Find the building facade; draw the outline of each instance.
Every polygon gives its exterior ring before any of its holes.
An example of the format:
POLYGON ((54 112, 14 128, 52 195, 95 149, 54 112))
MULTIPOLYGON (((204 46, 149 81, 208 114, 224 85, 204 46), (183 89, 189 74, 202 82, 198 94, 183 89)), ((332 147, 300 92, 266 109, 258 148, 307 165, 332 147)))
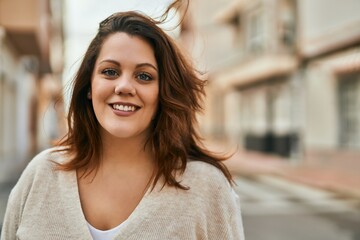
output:
MULTIPOLYGON (((0 0, 0 164, 3 171, 10 174, 21 165, 29 161, 33 155, 42 149, 50 145, 51 140, 60 136, 58 117, 62 112, 61 76, 63 56, 62 15, 62 1, 36 0, 23 1, 19 0, 0 0), (52 105, 58 101, 58 108, 54 113, 52 105)), ((1 178, 6 178, 5 174, 1 174, 1 178)))
POLYGON ((360 8, 360 2, 355 0, 337 1, 314 1, 299 1, 300 7, 299 11, 302 27, 299 39, 299 54, 302 59, 305 70, 304 83, 306 90, 305 108, 306 112, 304 128, 304 143, 307 156, 305 160, 312 164, 324 165, 347 169, 355 172, 360 166, 360 107, 359 103, 360 95, 360 17, 356 10, 360 8), (325 5, 327 10, 322 11, 325 5))
POLYGON ((208 79, 208 97, 205 116, 202 122, 203 132, 207 135, 238 143, 245 149, 281 156, 291 161, 321 165, 334 166, 338 169, 347 166, 360 165, 360 144, 359 78, 360 66, 360 15, 356 13, 360 6, 360 2, 355 0, 335 1, 321 0, 317 1, 305 0, 250 0, 214 1, 196 0, 192 5, 190 13, 192 17, 195 31, 195 38, 204 40, 194 40, 195 56, 202 52, 201 66, 209 66, 208 79), (210 27, 217 30, 209 33, 210 27), (325 5, 327 10, 323 11, 325 5))

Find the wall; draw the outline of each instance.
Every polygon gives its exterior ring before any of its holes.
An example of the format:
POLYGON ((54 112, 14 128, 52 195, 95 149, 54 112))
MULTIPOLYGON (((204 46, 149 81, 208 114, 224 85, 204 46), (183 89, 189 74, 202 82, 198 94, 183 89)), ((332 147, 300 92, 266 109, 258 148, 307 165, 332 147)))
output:
POLYGON ((353 43, 359 41, 360 37, 360 16, 359 12, 360 6, 360 1, 356 0, 344 0, 340 1, 336 0, 302 0, 297 2, 299 3, 300 48, 303 56, 312 57, 336 48, 345 46, 353 43), (324 6, 329 6, 325 11, 324 6))

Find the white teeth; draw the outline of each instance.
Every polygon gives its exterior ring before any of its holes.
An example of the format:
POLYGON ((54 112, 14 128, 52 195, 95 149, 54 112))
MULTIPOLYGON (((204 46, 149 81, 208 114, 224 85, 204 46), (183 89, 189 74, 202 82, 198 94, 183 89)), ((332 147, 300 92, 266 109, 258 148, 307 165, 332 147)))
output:
POLYGON ((122 105, 114 104, 112 105, 114 109, 122 111, 131 112, 129 111, 134 112, 136 108, 134 107, 136 106, 130 106, 122 105))

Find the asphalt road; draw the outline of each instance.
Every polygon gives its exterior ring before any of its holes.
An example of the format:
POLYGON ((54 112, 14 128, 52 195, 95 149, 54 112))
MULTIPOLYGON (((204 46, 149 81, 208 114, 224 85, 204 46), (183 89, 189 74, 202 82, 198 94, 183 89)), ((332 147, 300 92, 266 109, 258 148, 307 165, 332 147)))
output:
POLYGON ((245 233, 246 240, 351 240, 360 240, 360 201, 346 196, 341 196, 337 194, 287 181, 278 177, 262 175, 250 178, 237 177, 235 190, 241 198, 242 210, 245 233))

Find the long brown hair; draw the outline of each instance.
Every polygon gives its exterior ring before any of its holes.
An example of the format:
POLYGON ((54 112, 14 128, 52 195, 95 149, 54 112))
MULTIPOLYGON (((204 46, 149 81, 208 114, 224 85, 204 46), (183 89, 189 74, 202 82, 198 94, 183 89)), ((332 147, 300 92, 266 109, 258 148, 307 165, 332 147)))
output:
POLYGON ((187 189, 175 179, 175 171, 184 172, 188 161, 200 161, 208 163, 220 169, 231 183, 231 175, 222 162, 226 157, 216 156, 201 146, 201 139, 196 130, 196 113, 202 109, 201 105, 202 99, 205 94, 204 89, 205 81, 199 78, 196 71, 179 50, 173 40, 157 26, 157 21, 138 12, 125 12, 115 13, 100 23, 98 32, 88 48, 78 71, 74 79, 73 91, 68 116, 68 133, 60 144, 63 148, 59 151, 67 152, 71 160, 58 166, 60 170, 66 170, 85 169, 85 172, 90 172, 98 169, 102 153, 102 143, 99 130, 99 124, 94 113, 92 102, 86 97, 90 88, 92 72, 104 40, 113 33, 122 32, 145 39, 153 48, 159 71, 159 106, 154 119, 151 124, 150 134, 146 142, 152 149, 157 168, 154 177, 154 186, 162 175, 166 184, 184 189, 187 189))

